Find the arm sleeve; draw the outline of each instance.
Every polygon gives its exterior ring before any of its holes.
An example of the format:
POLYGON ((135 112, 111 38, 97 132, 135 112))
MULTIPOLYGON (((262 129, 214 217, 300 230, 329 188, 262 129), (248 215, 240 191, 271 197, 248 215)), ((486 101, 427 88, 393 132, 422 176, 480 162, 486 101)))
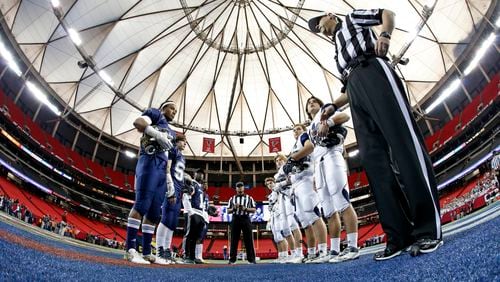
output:
POLYGON ((332 103, 328 103, 324 104, 321 108, 321 111, 325 111, 323 110, 330 106, 334 106, 333 105, 332 103))
POLYGON ((371 9, 367 10, 363 9, 357 9, 352 12, 346 16, 352 23, 360 26, 364 26, 366 27, 370 26, 374 26, 382 24, 382 17, 383 9, 371 9))
POLYGON ((184 193, 182 197, 182 203, 185 211, 189 213, 192 209, 190 198, 192 198, 186 193, 184 193))
POLYGON ((227 207, 228 208, 233 208, 233 198, 232 196, 229 200, 227 207))
POLYGON ((309 135, 307 133, 303 133, 300 137, 300 141, 302 145, 303 147, 308 139, 309 141, 309 135))

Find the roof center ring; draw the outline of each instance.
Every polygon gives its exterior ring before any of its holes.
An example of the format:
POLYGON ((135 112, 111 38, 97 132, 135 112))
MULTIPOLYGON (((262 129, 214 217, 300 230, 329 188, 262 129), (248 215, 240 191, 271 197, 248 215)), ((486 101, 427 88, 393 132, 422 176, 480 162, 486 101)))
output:
POLYGON ((280 5, 283 9, 278 11, 271 6, 259 1, 247 0, 235 0, 223 1, 214 7, 203 4, 198 6, 189 4, 190 0, 179 0, 188 22, 191 28, 195 33, 198 38, 211 47, 223 52, 237 54, 247 54, 264 51, 268 49, 273 48, 286 38, 295 25, 305 1, 306 0, 298 0, 295 6, 286 6, 280 5))

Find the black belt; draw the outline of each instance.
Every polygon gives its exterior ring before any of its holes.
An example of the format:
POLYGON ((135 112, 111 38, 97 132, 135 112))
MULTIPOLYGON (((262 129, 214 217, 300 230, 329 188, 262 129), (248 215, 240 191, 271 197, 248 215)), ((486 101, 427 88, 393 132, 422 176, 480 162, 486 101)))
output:
MULTIPOLYGON (((342 75, 343 80, 346 81, 351 73, 358 67, 360 66, 365 67, 369 65, 369 60, 375 58, 377 58, 377 56, 373 54, 369 54, 367 55, 362 55, 355 58, 350 61, 345 69, 343 70, 342 75)), ((381 59, 386 60, 388 59, 385 57, 381 57, 381 59)))

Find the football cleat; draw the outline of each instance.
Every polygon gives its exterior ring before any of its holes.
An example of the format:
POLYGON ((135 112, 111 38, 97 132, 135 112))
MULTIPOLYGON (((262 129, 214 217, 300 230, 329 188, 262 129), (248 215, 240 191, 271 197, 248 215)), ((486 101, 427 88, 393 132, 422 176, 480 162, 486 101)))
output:
POLYGON ((145 260, 150 262, 151 263, 162 265, 166 265, 171 264, 163 258, 150 254, 143 257, 145 260))
POLYGON ((150 262, 146 260, 134 249, 130 249, 126 252, 125 257, 128 261, 129 261, 133 263, 140 264, 150 264, 150 262))
POLYGON ((315 264, 328 262, 330 259, 330 258, 329 254, 325 252, 326 253, 319 253, 319 255, 314 258, 312 258, 305 262, 306 263, 311 263, 315 264))
POLYGON ((359 252, 358 248, 353 247, 351 246, 352 247, 347 247, 337 256, 330 259, 329 262, 334 263, 341 262, 349 260, 353 260, 359 258, 359 252))
POLYGON ((302 263, 302 259, 304 259, 300 256, 290 256, 286 259, 286 263, 293 264, 297 264, 302 263))

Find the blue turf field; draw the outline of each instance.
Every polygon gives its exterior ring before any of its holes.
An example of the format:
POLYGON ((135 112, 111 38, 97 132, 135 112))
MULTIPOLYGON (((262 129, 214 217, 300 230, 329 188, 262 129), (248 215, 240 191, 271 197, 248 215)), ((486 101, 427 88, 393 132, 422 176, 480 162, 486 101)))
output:
POLYGON ((204 281, 350 281, 354 280, 373 281, 409 281, 448 281, 452 280, 465 281, 500 281, 500 217, 496 216, 492 219, 468 230, 446 237, 444 246, 435 253, 413 258, 406 254, 384 262, 373 262, 371 254, 363 255, 358 260, 340 264, 302 265, 278 265, 262 263, 255 265, 218 265, 202 266, 146 267, 97 263, 90 260, 75 260, 65 258, 65 252, 77 252, 88 255, 111 258, 120 258, 119 254, 102 252, 74 246, 26 231, 0 220, 0 231, 28 240, 36 241, 55 250, 59 256, 28 248, 0 239, 0 281, 204 281))

